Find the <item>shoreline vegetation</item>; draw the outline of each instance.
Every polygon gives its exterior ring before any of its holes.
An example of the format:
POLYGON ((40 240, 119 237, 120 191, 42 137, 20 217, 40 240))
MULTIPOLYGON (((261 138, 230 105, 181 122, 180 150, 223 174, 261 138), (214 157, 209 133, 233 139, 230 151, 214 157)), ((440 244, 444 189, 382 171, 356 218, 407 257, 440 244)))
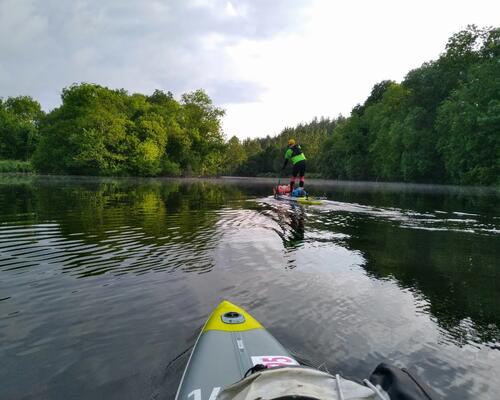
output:
MULTIPOLYGON (((85 175, 42 174, 34 172, 0 172, 0 185, 14 182, 23 183, 36 181, 51 184, 73 182, 107 184, 105 183, 123 184, 143 182, 154 185, 164 182, 201 183, 199 184, 211 183, 219 185, 240 185, 249 186, 256 185, 275 184, 279 176, 236 176, 232 175, 204 176, 182 176, 178 177, 160 176, 107 176, 85 175)), ((319 177, 307 178, 308 187, 316 189, 335 190, 359 190, 365 192, 392 192, 425 193, 447 193, 494 196, 500 196, 500 186, 438 184, 440 183, 421 183, 386 181, 371 181, 327 179, 319 177)), ((287 182, 287 177, 281 177, 282 182, 287 182)))
POLYGON ((0 160, 0 173, 33 173, 34 171, 30 161, 16 160, 0 160))
POLYGON ((0 98, 0 172, 9 172, 93 176, 217 176, 224 175, 278 177, 288 138, 293 137, 301 144, 308 159, 308 177, 360 181, 423 183, 463 185, 500 185, 500 28, 480 28, 470 26, 451 37, 439 58, 409 72, 400 84, 389 80, 376 83, 364 103, 355 106, 349 117, 323 118, 285 129, 278 135, 240 141, 235 135, 227 140, 220 124, 225 111, 216 106, 203 90, 186 93, 177 101, 172 93, 156 90, 152 95, 130 94, 122 89, 116 90, 89 83, 74 84, 62 90, 61 105, 46 114, 37 101, 28 96, 0 98))

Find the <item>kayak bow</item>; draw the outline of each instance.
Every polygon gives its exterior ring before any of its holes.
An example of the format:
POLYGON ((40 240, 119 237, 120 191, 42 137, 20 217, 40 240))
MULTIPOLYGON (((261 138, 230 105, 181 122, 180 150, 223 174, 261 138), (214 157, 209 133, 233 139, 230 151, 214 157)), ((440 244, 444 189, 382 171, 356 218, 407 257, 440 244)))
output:
POLYGON ((270 367, 299 365, 298 363, 280 343, 270 334, 265 330, 259 322, 243 309, 225 300, 220 303, 207 320, 195 344, 181 380, 175 399, 180 400, 215 400, 221 389, 244 378, 245 374, 255 365, 260 364, 270 367))
POLYGON ((244 310, 228 301, 222 301, 209 317, 196 341, 181 380, 175 400, 270 400, 301 399, 324 400, 430 400, 439 398, 434 392, 408 370, 395 367, 381 362, 369 378, 360 383, 308 367, 300 365, 278 341, 262 327, 259 322, 244 310))

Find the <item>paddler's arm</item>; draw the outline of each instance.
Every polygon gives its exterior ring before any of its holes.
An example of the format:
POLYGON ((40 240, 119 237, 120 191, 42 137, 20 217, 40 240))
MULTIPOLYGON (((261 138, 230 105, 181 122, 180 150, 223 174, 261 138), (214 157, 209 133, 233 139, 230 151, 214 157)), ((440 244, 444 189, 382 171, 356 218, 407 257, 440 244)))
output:
POLYGON ((283 165, 282 170, 284 170, 288 162, 292 155, 292 150, 290 149, 288 149, 285 154, 285 160, 283 165))

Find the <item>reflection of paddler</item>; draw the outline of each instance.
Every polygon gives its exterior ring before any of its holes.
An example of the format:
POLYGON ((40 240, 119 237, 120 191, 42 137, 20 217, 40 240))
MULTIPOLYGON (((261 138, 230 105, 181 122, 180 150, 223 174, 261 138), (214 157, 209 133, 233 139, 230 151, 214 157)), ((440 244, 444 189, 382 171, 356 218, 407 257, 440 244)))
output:
POLYGON ((292 192, 295 184, 296 177, 299 176, 300 181, 299 183, 299 187, 302 188, 304 187, 304 179, 306 167, 306 158, 302 150, 300 145, 296 143, 294 139, 290 139, 288 142, 288 148, 285 153, 285 160, 283 165, 282 170, 284 170, 289 160, 293 164, 292 175, 290 182, 290 192, 292 192))
POLYGON ((305 214, 304 209, 298 206, 292 205, 293 212, 290 213, 290 226, 292 230, 293 234, 293 238, 294 242, 297 241, 303 241, 305 234, 305 214))
POLYGON ((293 204, 284 208, 277 208, 276 210, 278 214, 278 222, 284 233, 282 237, 284 246, 286 248, 295 248, 303 242, 305 235, 305 223, 306 217, 305 210, 300 206, 293 204))

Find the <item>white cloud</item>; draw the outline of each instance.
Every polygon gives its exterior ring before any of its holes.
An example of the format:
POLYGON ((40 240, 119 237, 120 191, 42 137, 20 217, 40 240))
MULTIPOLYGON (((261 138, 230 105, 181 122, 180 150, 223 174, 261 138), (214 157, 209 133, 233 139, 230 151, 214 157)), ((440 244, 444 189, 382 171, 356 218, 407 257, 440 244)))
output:
POLYGON ((233 17, 238 16, 238 13, 231 2, 227 0, 225 10, 225 14, 229 17, 233 17))
POLYGON ((132 91, 150 92, 156 88, 172 91, 177 94, 202 87, 229 102, 247 101, 258 98, 259 82, 237 81, 237 75, 232 68, 232 62, 225 50, 226 45, 246 37, 255 38, 269 37, 286 28, 299 14, 301 1, 277 0, 268 6, 265 0, 242 0, 230 2, 223 0, 201 1, 169 0, 103 2, 96 0, 65 1, 61 0, 1 0, 0 5, 0 63, 0 96, 27 94, 39 99, 47 110, 59 104, 59 93, 62 88, 75 82, 88 81, 115 87, 123 87, 132 91), (245 94, 235 92, 234 87, 248 88, 245 94), (228 88, 227 94, 221 93, 223 88, 228 88))
POLYGON ((388 79, 400 81, 411 69, 419 67, 423 62, 437 58, 444 48, 448 38, 454 33, 470 24, 482 26, 493 25, 500 14, 500 3, 487 0, 478 1, 472 9, 470 3, 451 1, 438 2, 426 0, 416 3, 387 0, 338 2, 320 0, 315 2, 301 26, 283 35, 265 39, 239 41, 228 49, 242 78, 259 81, 267 90, 255 104, 231 104, 227 106, 227 115, 224 126, 228 136, 235 134, 241 137, 279 133, 283 127, 309 121, 316 116, 334 117, 341 113, 348 115, 353 106, 364 101, 375 83, 388 79))

